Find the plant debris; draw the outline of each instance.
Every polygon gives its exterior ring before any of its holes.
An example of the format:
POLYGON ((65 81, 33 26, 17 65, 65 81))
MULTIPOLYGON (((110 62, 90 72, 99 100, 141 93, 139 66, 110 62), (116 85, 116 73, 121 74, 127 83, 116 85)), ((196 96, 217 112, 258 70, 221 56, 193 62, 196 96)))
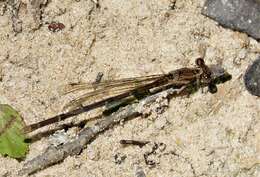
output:
POLYGON ((10 106, 5 104, 1 104, 0 107, 0 154, 11 157, 12 158, 21 159, 25 157, 29 149, 29 144, 24 142, 26 138, 25 134, 22 130, 25 125, 25 124, 22 118, 16 110, 15 110, 10 106))

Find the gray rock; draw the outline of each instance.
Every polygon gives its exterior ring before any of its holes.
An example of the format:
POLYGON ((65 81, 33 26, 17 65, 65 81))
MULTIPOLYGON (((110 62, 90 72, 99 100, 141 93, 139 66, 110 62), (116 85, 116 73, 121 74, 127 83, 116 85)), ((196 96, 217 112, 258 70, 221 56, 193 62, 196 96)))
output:
POLYGON ((260 0, 207 0, 203 7, 202 14, 207 16, 213 19, 225 27, 226 27, 239 31, 244 32, 251 36, 257 40, 260 40, 260 0))
POLYGON ((248 91, 253 95, 260 96, 260 55, 253 63, 251 66, 249 66, 244 76, 244 79, 245 85, 248 91))

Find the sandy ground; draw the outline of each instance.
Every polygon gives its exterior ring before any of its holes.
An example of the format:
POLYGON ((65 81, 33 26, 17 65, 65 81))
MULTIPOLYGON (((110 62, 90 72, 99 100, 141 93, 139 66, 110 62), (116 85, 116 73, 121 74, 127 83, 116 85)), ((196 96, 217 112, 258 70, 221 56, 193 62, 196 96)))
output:
MULTIPOLYGON (((95 8, 95 4, 89 0, 82 0, 78 2, 73 0, 52 0, 44 10, 42 20, 43 24, 41 28, 35 31, 31 30, 27 22, 26 0, 19 15, 24 23, 22 34, 13 35, 9 12, 0 17, 0 74, 1 78, 0 87, 0 102, 10 104, 19 111, 27 123, 37 122, 60 112, 62 108, 71 98, 66 96, 60 96, 58 92, 60 86, 72 82, 91 82, 95 80, 98 72, 104 72, 104 79, 112 79, 147 75, 167 72, 181 67, 194 66, 194 61, 198 54, 198 47, 201 43, 207 46, 205 58, 207 64, 220 64, 234 76, 232 80, 218 87, 219 91, 215 94, 198 92, 189 97, 171 99, 169 108, 157 117, 137 118, 115 127, 98 136, 80 155, 67 158, 61 163, 34 174, 33 176, 65 176, 76 177, 83 176, 98 177, 105 176, 127 177, 134 176, 136 167, 141 167, 148 177, 207 176, 236 176, 240 177, 253 176, 260 176, 260 100, 246 92, 243 82, 243 75, 247 67, 256 57, 260 49, 260 43, 244 34, 220 27, 213 21, 200 14, 204 0, 177 0, 175 8, 171 9, 173 1, 169 0, 100 0, 100 8, 95 8), (146 140, 166 143, 166 148, 151 157, 156 162, 156 166, 152 168, 146 165, 143 158, 143 154, 151 149, 150 145, 142 148, 134 146, 122 147, 119 143, 119 139, 127 139, 146 140), (46 23, 53 21, 61 22, 66 26, 64 30, 56 33, 49 31, 46 23), (116 164, 114 158, 116 154, 127 157, 121 164, 116 164)), ((0 157, 0 176, 16 176, 17 171, 21 168, 23 163, 9 158, 0 157)), ((31 159, 45 150, 48 145, 48 138, 44 138, 30 145, 30 151, 26 160, 31 159)), ((86 118, 88 113, 77 117, 86 118)))

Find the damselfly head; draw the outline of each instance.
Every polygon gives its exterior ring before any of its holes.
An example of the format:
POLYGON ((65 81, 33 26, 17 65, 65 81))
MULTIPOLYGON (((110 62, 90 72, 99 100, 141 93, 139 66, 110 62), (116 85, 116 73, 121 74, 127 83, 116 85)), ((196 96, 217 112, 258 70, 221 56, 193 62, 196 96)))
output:
POLYGON ((222 76, 226 74, 231 75, 227 73, 225 69, 218 65, 210 65, 209 68, 210 72, 211 70, 211 75, 212 79, 214 79, 220 76, 222 76))
MULTIPOLYGON (((204 66, 204 70, 202 67, 204 77, 202 78, 205 83, 208 83, 208 88, 209 92, 213 94, 217 92, 217 90, 218 90, 216 85, 222 83, 227 82, 225 81, 231 80, 232 76, 228 73, 223 68, 218 65, 209 65, 211 66, 206 66, 206 70, 204 66)), ((200 62, 199 64, 201 64, 200 62)))
POLYGON ((225 69, 224 69, 218 65, 213 65, 209 66, 209 68, 212 74, 211 73, 211 78, 212 82, 210 82, 216 84, 214 85, 218 84, 223 83, 232 79, 232 75, 225 71, 225 69))

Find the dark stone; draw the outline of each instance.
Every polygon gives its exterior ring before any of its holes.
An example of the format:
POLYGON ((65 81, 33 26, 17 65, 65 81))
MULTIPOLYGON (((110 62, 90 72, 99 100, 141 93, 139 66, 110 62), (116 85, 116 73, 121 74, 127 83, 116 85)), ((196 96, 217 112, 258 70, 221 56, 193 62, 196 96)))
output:
POLYGON ((202 14, 207 16, 213 19, 225 27, 226 27, 239 31, 244 32, 251 36, 257 40, 260 40, 260 0, 207 0, 203 7, 202 14))
POLYGON ((260 96, 260 55, 253 63, 251 66, 249 66, 244 76, 244 80, 246 88, 251 94, 256 96, 260 96))

